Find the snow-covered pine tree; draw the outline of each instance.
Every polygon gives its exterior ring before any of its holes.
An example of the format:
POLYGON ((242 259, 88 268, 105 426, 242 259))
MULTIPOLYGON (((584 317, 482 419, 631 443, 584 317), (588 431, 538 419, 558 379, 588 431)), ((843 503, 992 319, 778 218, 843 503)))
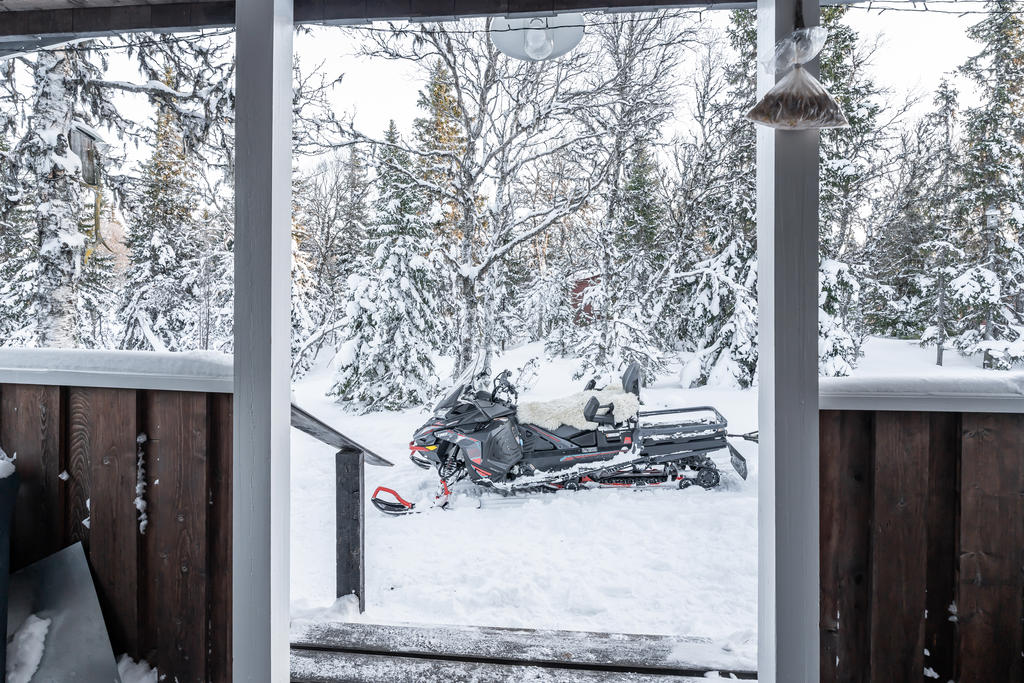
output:
POLYGON ((933 238, 936 225, 930 219, 931 192, 941 170, 937 167, 940 147, 956 143, 938 138, 937 117, 930 115, 902 133, 886 174, 888 191, 881 193, 872 201, 870 231, 862 251, 869 275, 864 281, 863 304, 865 324, 872 333, 903 338, 919 337, 928 325, 930 314, 922 304, 924 278, 930 258, 921 247, 933 238))
POLYGON ((342 232, 345 257, 338 262, 344 280, 351 273, 356 271, 361 261, 371 255, 372 251, 360 249, 361 245, 370 243, 367 232, 370 221, 370 195, 372 186, 369 177, 369 171, 361 145, 354 144, 349 147, 347 155, 343 159, 342 195, 337 198, 342 232))
POLYGON ((920 337, 923 344, 936 346, 936 362, 941 366, 947 340, 959 333, 958 322, 962 314, 951 285, 971 269, 961 245, 965 236, 963 204, 963 150, 959 131, 957 93, 948 80, 943 80, 934 97, 932 110, 915 126, 903 135, 887 177, 890 190, 879 197, 872 210, 873 230, 864 248, 872 276, 867 285, 866 299, 867 323, 876 332, 905 338, 920 337))
POLYGON ((963 67, 961 71, 975 83, 980 103, 966 112, 965 121, 966 154, 964 199, 971 239, 967 251, 975 267, 953 282, 957 298, 968 308, 967 327, 955 340, 956 347, 967 353, 983 352, 985 367, 1010 367, 1024 360, 1024 324, 1016 307, 1016 299, 1024 287, 1024 212, 1021 207, 1024 203, 1024 18, 1020 14, 1019 3, 1012 0, 990 0, 986 3, 987 17, 969 29, 968 35, 983 46, 963 67))
MULTIPOLYGON (((455 184, 458 170, 455 158, 464 153, 465 141, 460 127, 462 115, 453 92, 451 75, 441 59, 436 59, 429 68, 425 85, 418 95, 417 106, 424 113, 413 121, 414 165, 418 183, 413 191, 421 203, 425 221, 436 238, 439 255, 449 243, 462 237, 457 233, 460 213, 458 202, 453 199, 448 189, 455 184)), ((438 317, 444 323, 438 327, 438 348, 456 348, 460 342, 460 307, 456 278, 448 265, 439 270, 438 290, 434 293, 439 304, 438 317)))
MULTIPOLYGON (((311 252, 303 248, 312 241, 306 226, 296 220, 297 214, 293 218, 291 257, 291 363, 293 380, 302 377, 311 367, 321 349, 333 338, 337 307, 333 292, 330 300, 325 300, 318 296, 323 288, 317 277, 317 263, 311 256, 311 252)), ((343 300, 344 292, 338 292, 336 296, 343 300)))
POLYGON ((336 152, 309 172, 295 175, 293 189, 292 365, 294 377, 304 373, 324 346, 338 346, 338 331, 343 319, 348 294, 346 290, 349 276, 361 270, 372 255, 367 249, 367 224, 370 219, 369 197, 371 188, 364 152, 357 144, 347 150, 336 152))
MULTIPOLYGON (((151 155, 142 167, 140 177, 125 202, 129 219, 127 242, 130 255, 130 265, 126 275, 122 312, 125 327, 120 348, 181 351, 196 348, 195 330, 199 325, 197 303, 199 298, 194 288, 193 271, 203 253, 204 242, 198 215, 197 171, 185 148, 177 114, 169 108, 162 108, 157 112, 151 155)), ((168 70, 165 74, 165 86, 173 89, 173 74, 168 70)))
POLYGON ((463 115, 453 91, 452 76, 441 59, 436 59, 429 68, 427 83, 418 96, 417 105, 425 114, 414 120, 414 137, 417 149, 416 166, 422 183, 417 193, 425 196, 430 203, 428 212, 435 231, 441 234, 456 230, 459 220, 459 206, 445 191, 456 182, 458 170, 455 158, 464 152, 466 141, 461 127, 463 115))
POLYGON ((925 119, 925 145, 932 150, 932 163, 919 163, 931 171, 931 180, 925 187, 924 217, 927 228, 924 241, 917 248, 920 271, 917 275, 920 304, 906 310, 911 317, 925 313, 927 324, 921 335, 922 343, 936 346, 936 365, 943 365, 945 347, 949 339, 960 331, 963 310, 956 298, 958 292, 953 286, 971 267, 964 259, 966 253, 961 246, 966 226, 962 196, 964 189, 963 166, 963 148, 958 128, 959 111, 956 91, 947 80, 943 80, 935 94, 933 111, 925 119))
POLYGON ((636 361, 641 364, 648 380, 663 369, 665 360, 655 328, 659 310, 651 295, 666 289, 662 265, 667 261, 659 250, 651 250, 650 226, 643 222, 649 206, 639 187, 631 192, 630 183, 652 182, 642 149, 656 143, 661 126, 671 116, 675 95, 676 72, 685 45, 693 40, 692 27, 674 13, 659 12, 653 14, 621 16, 595 29, 601 64, 595 68, 608 85, 598 96, 600 110, 588 122, 599 137, 598 154, 607 169, 601 191, 601 216, 585 237, 593 255, 594 277, 584 292, 584 303, 590 310, 577 352, 582 358, 581 374, 617 374, 625 363, 636 361))
MULTIPOLYGON (((88 301, 92 287, 79 287, 81 278, 89 275, 85 260, 88 238, 78 221, 84 190, 81 185, 80 161, 70 148, 71 127, 109 126, 118 135, 138 125, 123 115, 110 98, 111 91, 147 94, 152 100, 170 103, 175 99, 211 102, 217 85, 204 81, 201 92, 175 93, 161 83, 135 83, 103 80, 106 63, 93 40, 37 52, 30 66, 32 78, 29 114, 16 129, 20 136, 10 152, 4 175, 5 192, 3 212, 19 211, 33 218, 32 248, 26 255, 24 274, 32 284, 32 292, 19 294, 26 324, 19 327, 18 338, 8 338, 6 343, 71 347, 93 343, 93 321, 81 315, 96 306, 88 301)), ((207 131, 217 127, 216 121, 190 112, 193 121, 202 118, 207 125, 196 126, 207 131)), ((11 78, 17 81, 17 71, 5 70, 5 89, 11 78)), ((105 180, 111 180, 107 170, 101 167, 105 180)))
POLYGON ((819 224, 822 261, 819 276, 819 366, 823 375, 849 374, 859 358, 866 333, 861 297, 865 273, 864 258, 858 236, 870 233, 870 225, 866 224, 864 211, 883 176, 884 164, 882 152, 892 141, 895 122, 910 104, 888 108, 883 97, 885 92, 870 76, 870 66, 878 43, 866 43, 846 20, 849 7, 836 6, 821 9, 821 24, 829 29, 829 38, 820 56, 821 81, 840 104, 850 124, 848 128, 822 131, 820 150, 820 187, 819 224))
MULTIPOLYGON (((746 55, 726 64, 713 41, 705 45, 692 83, 693 123, 689 137, 676 141, 667 202, 675 235, 669 246, 679 252, 678 294, 669 319, 675 323, 676 337, 693 356, 684 366, 680 378, 683 385, 718 384, 745 387, 755 382, 757 362, 756 240, 753 131, 747 122, 737 119, 735 112, 751 107, 754 99, 753 55, 746 55)), ((728 33, 733 48, 741 55, 748 49, 749 11, 735 14, 728 33)))
POLYGON ((640 362, 648 381, 664 369, 665 357, 655 330, 659 314, 651 304, 659 290, 655 275, 660 272, 666 260, 664 252, 658 248, 664 212, 659 203, 658 173, 647 149, 650 139, 616 140, 624 152, 615 178, 610 180, 605 199, 605 210, 597 240, 588 240, 601 267, 583 293, 584 320, 587 324, 577 349, 582 361, 578 376, 604 375, 615 376, 628 362, 640 362))
POLYGON ((859 327, 851 324, 859 310, 861 294, 861 279, 851 266, 839 260, 822 258, 819 272, 819 372, 824 376, 844 376, 850 374, 862 352, 864 333, 859 327))
POLYGON ((431 229, 423 213, 423 205, 414 182, 415 172, 410 156, 403 148, 393 120, 387 130, 377 161, 375 219, 367 228, 367 242, 373 256, 349 277, 348 302, 342 326, 345 335, 335 360, 337 371, 331 393, 361 412, 399 409, 422 404, 433 397, 437 380, 433 360, 437 310, 433 298, 435 265, 430 262, 431 229))
MULTIPOLYGON (((560 357, 570 354, 578 335, 580 294, 577 290, 584 278, 578 276, 581 268, 589 268, 590 254, 580 248, 578 236, 590 226, 592 209, 586 205, 575 213, 564 217, 548 230, 536 236, 517 251, 509 270, 516 274, 513 282, 516 302, 512 309, 517 313, 519 334, 528 341, 543 341, 547 353, 560 357)), ((569 183, 561 171, 570 165, 570 161, 555 155, 533 170, 523 189, 528 196, 530 210, 535 211, 551 204, 557 194, 570 190, 569 183)))
POLYGON ((199 229, 200 249, 185 285, 193 292, 197 304, 196 319, 191 336, 190 349, 216 350, 229 353, 233 350, 234 290, 234 262, 233 247, 234 231, 233 208, 216 210, 207 207, 201 211, 197 219, 199 229))
POLYGON ((86 200, 80 209, 79 230, 86 238, 85 250, 76 289, 77 318, 79 322, 79 344, 85 348, 108 348, 114 345, 119 325, 114 304, 118 298, 117 283, 113 272, 114 257, 103 240, 101 229, 101 211, 104 200, 101 188, 95 188, 94 192, 86 193, 86 200))
MULTIPOLYGON (((864 333, 860 303, 861 281, 864 276, 857 235, 867 230, 861 210, 870 198, 883 169, 879 153, 888 143, 887 124, 898 118, 904 108, 887 111, 880 96, 883 92, 869 76, 868 66, 874 53, 874 46, 863 43, 857 33, 844 21, 848 8, 838 6, 822 8, 821 24, 829 29, 829 38, 820 56, 820 79, 841 104, 851 124, 849 128, 823 131, 821 137, 819 227, 822 259, 819 275, 819 367, 823 374, 847 373, 860 357, 864 333)), ((752 11, 738 11, 733 14, 730 32, 734 49, 751 65, 755 64, 756 44, 756 17, 752 11)), ((752 70, 736 75, 751 84, 754 75, 752 70)))

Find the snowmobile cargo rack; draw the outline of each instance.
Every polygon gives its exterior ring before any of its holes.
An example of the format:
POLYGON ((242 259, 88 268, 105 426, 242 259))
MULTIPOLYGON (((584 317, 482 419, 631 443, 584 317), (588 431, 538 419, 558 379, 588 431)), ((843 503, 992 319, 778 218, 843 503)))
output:
POLYGON ((700 420, 694 420, 681 423, 663 424, 653 423, 641 424, 645 434, 669 433, 676 434, 699 434, 720 431, 724 433, 727 428, 727 420, 717 409, 711 406, 698 406, 685 408, 644 411, 638 412, 638 418, 669 415, 702 413, 713 413, 715 417, 714 421, 700 420))

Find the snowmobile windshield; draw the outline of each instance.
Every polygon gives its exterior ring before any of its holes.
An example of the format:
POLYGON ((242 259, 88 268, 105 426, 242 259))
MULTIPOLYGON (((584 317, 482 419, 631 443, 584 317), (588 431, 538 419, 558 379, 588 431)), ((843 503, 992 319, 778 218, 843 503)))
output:
POLYGON ((434 407, 433 414, 438 415, 455 406, 469 385, 471 385, 478 374, 482 365, 483 359, 483 353, 478 353, 474 358, 466 367, 457 379, 450 392, 443 397, 434 407))

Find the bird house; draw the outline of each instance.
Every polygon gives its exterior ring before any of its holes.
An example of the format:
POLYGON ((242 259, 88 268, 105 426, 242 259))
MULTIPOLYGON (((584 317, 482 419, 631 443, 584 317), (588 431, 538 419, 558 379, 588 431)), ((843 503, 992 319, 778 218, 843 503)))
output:
POLYGON ((96 186, 100 184, 101 174, 101 150, 107 146, 94 129, 83 123, 76 121, 72 123, 70 134, 70 149, 81 159, 81 178, 84 183, 91 186, 96 186))

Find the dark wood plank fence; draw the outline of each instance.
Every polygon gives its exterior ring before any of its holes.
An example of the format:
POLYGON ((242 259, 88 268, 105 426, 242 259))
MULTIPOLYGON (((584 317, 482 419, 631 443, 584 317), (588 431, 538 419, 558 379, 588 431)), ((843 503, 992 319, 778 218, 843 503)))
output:
POLYGON ((950 681, 987 683, 1024 681, 1024 415, 1012 414, 848 411, 827 410, 821 412, 821 679, 825 682, 884 681, 950 681))
POLYGON ((80 540, 85 547, 115 652, 146 659, 171 681, 230 681, 232 400, 229 394, 168 391, 0 384, 0 446, 16 457, 21 480, 12 541, 12 568, 16 570, 80 540), (137 452, 142 451, 148 523, 142 534, 136 507, 137 452))

